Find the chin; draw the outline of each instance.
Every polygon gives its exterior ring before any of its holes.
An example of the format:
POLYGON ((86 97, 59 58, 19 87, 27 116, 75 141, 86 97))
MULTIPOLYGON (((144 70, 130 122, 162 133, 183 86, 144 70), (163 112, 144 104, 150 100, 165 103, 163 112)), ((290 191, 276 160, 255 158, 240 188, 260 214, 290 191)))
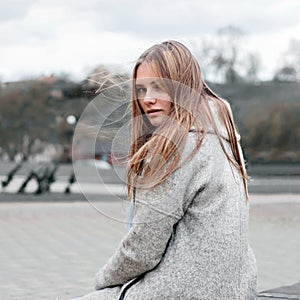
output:
POLYGON ((165 120, 165 116, 155 116, 157 117, 149 118, 148 119, 150 123, 153 127, 157 127, 161 125, 165 120))
POLYGON ((154 121, 150 121, 150 122, 153 127, 157 127, 161 125, 162 123, 162 121, 154 120, 156 121, 152 120, 154 121))

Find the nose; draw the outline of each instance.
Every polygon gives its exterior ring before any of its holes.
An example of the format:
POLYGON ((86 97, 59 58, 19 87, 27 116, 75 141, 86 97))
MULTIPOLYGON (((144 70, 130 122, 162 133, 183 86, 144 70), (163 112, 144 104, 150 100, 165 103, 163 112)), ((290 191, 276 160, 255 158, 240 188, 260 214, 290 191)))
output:
POLYGON ((146 95, 143 100, 144 103, 150 105, 148 104, 152 104, 156 103, 156 98, 152 97, 154 96, 146 95))
POLYGON ((156 102, 156 98, 154 94, 152 89, 150 88, 148 88, 146 92, 145 96, 143 100, 145 104, 154 104, 156 102))

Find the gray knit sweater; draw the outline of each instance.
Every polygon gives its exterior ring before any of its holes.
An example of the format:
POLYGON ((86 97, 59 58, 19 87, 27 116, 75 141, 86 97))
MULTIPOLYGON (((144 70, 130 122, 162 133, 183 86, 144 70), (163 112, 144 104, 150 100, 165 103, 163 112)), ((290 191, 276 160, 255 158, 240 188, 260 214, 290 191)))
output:
MULTIPOLYGON (((181 168, 171 174, 164 183, 152 189, 137 190, 136 195, 133 225, 110 260, 99 270, 96 276, 96 291, 84 296, 83 300, 119 299, 121 292, 126 300, 171 299, 232 300, 239 299, 244 300, 255 299, 256 291, 256 264, 254 255, 248 243, 248 204, 245 198, 241 175, 227 160, 215 134, 207 134, 198 152, 181 168)), ((189 134, 182 156, 183 160, 193 149, 196 140, 194 132, 189 134)), ((224 142, 225 146, 229 149, 228 143, 224 142)))

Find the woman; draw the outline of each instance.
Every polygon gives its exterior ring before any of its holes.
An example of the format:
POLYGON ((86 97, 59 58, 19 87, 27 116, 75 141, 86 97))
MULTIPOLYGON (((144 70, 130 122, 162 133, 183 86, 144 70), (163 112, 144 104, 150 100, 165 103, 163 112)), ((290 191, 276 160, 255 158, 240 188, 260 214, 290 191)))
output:
POLYGON ((248 211, 247 176, 239 143, 239 139, 228 103, 217 96, 202 80, 199 64, 188 49, 177 41, 167 41, 152 47, 143 53, 136 63, 133 73, 132 128, 131 154, 128 169, 128 192, 132 200, 134 210, 130 229, 113 256, 96 274, 96 291, 81 299, 136 299, 222 299, 226 300, 241 299, 255 299, 256 289, 256 265, 253 253, 248 243, 248 211))

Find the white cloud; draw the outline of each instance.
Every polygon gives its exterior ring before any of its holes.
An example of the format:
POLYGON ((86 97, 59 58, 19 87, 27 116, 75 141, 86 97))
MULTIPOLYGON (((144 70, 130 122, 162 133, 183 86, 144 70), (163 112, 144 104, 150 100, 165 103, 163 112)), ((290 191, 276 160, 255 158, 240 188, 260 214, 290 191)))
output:
POLYGON ((1 1, 0 20, 0 22, 6 22, 11 20, 18 19, 25 17, 30 9, 34 1, 35 0, 11 0, 9 1, 1 1))
POLYGON ((274 68, 282 52, 287 48, 289 39, 300 37, 300 22, 299 18, 300 2, 296 0, 255 0, 242 2, 238 0, 216 1, 190 0, 186 1, 176 0, 171 1, 151 0, 142 1, 138 0, 87 0, 83 1, 61 0, 12 0, 4 3, 0 13, 0 55, 6 59, 0 59, 0 75, 4 81, 17 79, 27 74, 38 74, 50 72, 66 71, 82 77, 88 68, 92 68, 99 64, 110 64, 114 63, 129 64, 143 51, 152 44, 170 38, 186 41, 193 37, 201 37, 215 33, 217 29, 231 24, 240 27, 247 34, 244 46, 253 51, 261 54, 266 74, 274 68))

